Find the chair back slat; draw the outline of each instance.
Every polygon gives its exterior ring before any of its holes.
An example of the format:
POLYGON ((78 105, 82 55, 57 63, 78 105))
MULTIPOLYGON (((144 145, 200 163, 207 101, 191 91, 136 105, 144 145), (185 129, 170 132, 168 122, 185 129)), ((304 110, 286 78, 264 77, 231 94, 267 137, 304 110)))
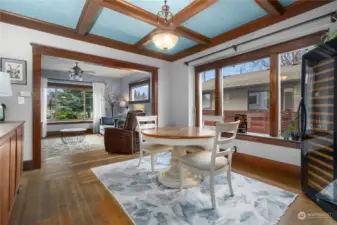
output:
POLYGON ((143 143, 143 139, 142 130, 151 129, 157 128, 157 116, 138 116, 136 117, 137 121, 139 135, 140 143, 141 146, 143 143))
POLYGON ((223 122, 223 117, 221 116, 207 115, 203 115, 202 118, 203 125, 205 125, 205 122, 223 122))
MULTIPOLYGON (((236 122, 217 123, 216 126, 216 134, 212 151, 212 165, 215 165, 215 158, 219 156, 224 156, 224 154, 219 153, 219 149, 222 148, 226 149, 234 147, 233 142, 236 137, 236 136, 240 121, 234 121, 236 122), (222 133, 230 133, 233 135, 230 137, 221 137, 222 133)), ((229 159, 228 159, 231 163, 231 151, 226 151, 225 155, 229 155, 229 159)))

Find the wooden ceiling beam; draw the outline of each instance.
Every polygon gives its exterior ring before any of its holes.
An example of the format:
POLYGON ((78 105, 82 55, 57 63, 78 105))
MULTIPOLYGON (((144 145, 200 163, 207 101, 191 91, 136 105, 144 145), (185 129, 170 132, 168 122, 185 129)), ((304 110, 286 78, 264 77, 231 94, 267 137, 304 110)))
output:
POLYGON ((180 25, 189 19, 212 5, 218 1, 216 0, 196 0, 194 1, 182 10, 175 15, 174 16, 172 19, 172 21, 175 26, 179 26, 180 25))
POLYGON ((246 24, 234 29, 221 34, 211 39, 210 43, 206 45, 197 45, 173 55, 173 61, 175 61, 215 46, 220 44, 240 37, 256 31, 267 27, 283 21, 306 12, 322 6, 329 3, 334 0, 322 0, 318 1, 304 0, 300 0, 286 7, 283 15, 277 17, 269 15, 265 16, 246 24))
POLYGON ((102 11, 102 7, 91 0, 86 0, 86 2, 83 7, 81 15, 77 24, 76 31, 77 33, 81 35, 85 35, 90 32, 90 31, 101 12, 102 11))
POLYGON ((135 46, 138 48, 143 48, 145 46, 150 45, 148 44, 152 43, 152 37, 154 34, 154 33, 158 31, 158 27, 157 29, 155 29, 149 33, 136 43, 135 46))
POLYGON ((201 34, 191 30, 185 27, 181 26, 178 26, 174 31, 175 34, 179 36, 183 36, 184 37, 192 40, 200 44, 207 44, 211 42, 211 39, 201 34))
MULTIPOLYGON (((174 31, 177 35, 185 37, 190 39, 198 43, 203 44, 209 43, 210 39, 207 37, 183 27, 176 27, 174 24, 170 27, 164 24, 164 19, 159 16, 159 23, 156 15, 149 12, 122 0, 93 0, 98 4, 102 6, 118 12, 142 21, 149 24, 154 26, 160 29, 166 29, 174 31)), ((150 35, 148 34, 138 43, 134 44, 138 47, 141 46, 139 43, 145 43, 150 41, 150 35)), ((199 9, 201 7, 198 5, 199 9)), ((214 0, 210 0, 211 2, 214 0)))
POLYGON ((149 12, 143 9, 133 5, 125 1, 121 0, 92 0, 94 1, 98 4, 102 6, 118 12, 149 24, 154 26, 157 27, 163 28, 167 28, 167 26, 165 26, 163 18, 159 18, 159 23, 156 15, 149 12))
POLYGON ((254 1, 270 15, 273 16, 279 16, 283 14, 284 13, 284 9, 282 5, 280 4, 278 0, 256 0, 254 1))
POLYGON ((0 22, 6 23, 27 28, 37 30, 48 33, 69 38, 90 43, 121 50, 155 58, 162 59, 162 60, 171 61, 172 56, 161 53, 156 51, 145 49, 138 49, 133 45, 103 37, 91 34, 87 34, 86 36, 80 35, 73 29, 66 27, 54 24, 31 18, 12 13, 6 11, 0 10, 0 22))

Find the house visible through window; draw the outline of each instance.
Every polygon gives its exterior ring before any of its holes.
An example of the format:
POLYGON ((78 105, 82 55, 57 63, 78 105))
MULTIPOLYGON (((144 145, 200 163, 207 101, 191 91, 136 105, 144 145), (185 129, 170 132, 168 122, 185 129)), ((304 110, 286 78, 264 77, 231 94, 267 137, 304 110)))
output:
POLYGON ((223 114, 226 122, 234 121, 236 114, 245 115, 247 116, 247 130, 248 132, 269 134, 269 122, 269 75, 270 61, 269 57, 264 58, 237 64, 224 67, 221 71, 223 85, 223 114))
POLYGON ((206 109, 212 110, 210 109, 212 109, 213 97, 213 93, 209 92, 206 92, 202 94, 202 98, 203 106, 202 104, 203 109, 207 110, 206 109))
MULTIPOLYGON (((202 106, 203 110, 214 110, 215 108, 214 98, 215 82, 215 70, 209 70, 211 71, 202 72, 200 75, 201 79, 202 93, 202 106)), ((209 112, 208 111, 208 115, 209 113, 213 114, 213 111, 209 112)))
POLYGON ((81 87, 68 85, 63 87, 62 86, 48 85, 47 94, 47 117, 48 121, 74 120, 86 120, 92 118, 93 102, 93 95, 91 87, 81 87))

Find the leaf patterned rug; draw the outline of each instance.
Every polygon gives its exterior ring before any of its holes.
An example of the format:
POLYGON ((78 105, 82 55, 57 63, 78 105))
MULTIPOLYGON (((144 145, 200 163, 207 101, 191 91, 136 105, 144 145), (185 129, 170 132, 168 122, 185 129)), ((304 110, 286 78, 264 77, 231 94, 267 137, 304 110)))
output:
POLYGON ((144 157, 140 168, 137 167, 138 159, 129 160, 98 167, 91 169, 94 173, 121 205, 136 225, 237 225, 241 224, 246 225, 269 225, 276 224, 297 196, 297 194, 284 190, 235 173, 232 174, 232 182, 235 195, 230 197, 226 176, 225 174, 216 176, 216 194, 217 210, 211 209, 211 202, 209 190, 209 178, 205 178, 199 187, 188 188, 181 191, 167 188, 159 183, 157 179, 160 170, 164 169, 169 167, 169 162, 171 157, 170 153, 161 153, 158 157, 157 162, 155 167, 157 172, 151 174, 150 163, 150 157, 144 157))

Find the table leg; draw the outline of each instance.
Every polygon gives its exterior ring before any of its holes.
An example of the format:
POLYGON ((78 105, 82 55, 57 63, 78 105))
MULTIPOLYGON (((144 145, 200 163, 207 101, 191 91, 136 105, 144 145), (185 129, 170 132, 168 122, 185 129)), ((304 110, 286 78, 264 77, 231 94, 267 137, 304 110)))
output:
MULTIPOLYGON (((176 146, 172 151, 171 160, 170 162, 171 166, 170 168, 161 172, 158 178, 159 182, 163 185, 170 188, 179 188, 180 186, 180 170, 179 166, 178 161, 181 156, 186 155, 186 151, 184 147, 180 147, 176 146)), ((200 177, 191 174, 187 172, 185 172, 184 185, 185 188, 200 185, 201 181, 200 177)))

